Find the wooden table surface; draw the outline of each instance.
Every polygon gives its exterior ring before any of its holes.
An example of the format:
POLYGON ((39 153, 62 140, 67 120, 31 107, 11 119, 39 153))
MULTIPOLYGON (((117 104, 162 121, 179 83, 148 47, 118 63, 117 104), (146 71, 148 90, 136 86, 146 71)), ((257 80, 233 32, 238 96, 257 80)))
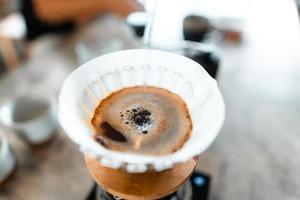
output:
POLYGON ((226 104, 226 117, 224 125, 216 141, 200 158, 198 168, 211 174, 213 178, 213 186, 211 192, 211 200, 299 200, 300 196, 300 62, 300 34, 299 21, 293 1, 271 1, 266 0, 262 1, 251 1, 245 23, 245 39, 242 45, 236 46, 224 44, 220 45, 223 55, 223 62, 220 72, 218 82, 226 104))
MULTIPOLYGON (((298 17, 296 13, 296 9, 292 1, 279 0, 275 1, 268 0, 260 1, 255 0, 250 2, 245 24, 244 41, 240 44, 219 43, 223 56, 223 61, 218 78, 219 85, 224 97, 226 105, 226 120, 218 138, 212 146, 201 155, 197 168, 212 176, 212 187, 210 193, 210 200, 296 200, 300 199, 300 50, 300 33, 298 17)), ((58 129, 57 137, 45 148, 38 150, 31 149, 14 136, 9 130, 1 127, 1 131, 6 132, 18 157, 19 165, 17 174, 5 187, 0 189, 0 199, 24 200, 31 199, 83 199, 91 187, 93 182, 86 169, 82 156, 75 145, 58 129)), ((0 101, 2 102, 16 93, 25 91, 29 88, 46 91, 58 92, 65 77, 76 65, 74 58, 67 50, 68 42, 66 38, 57 38, 53 35, 37 41, 32 51, 34 56, 26 66, 12 74, 0 80, 0 101)))
MULTIPOLYGON (((16 173, 3 188, 0 188, 0 199, 22 200, 23 199, 42 199, 46 200, 61 199, 84 199, 84 198, 92 186, 93 182, 89 175, 85 166, 83 157, 76 146, 70 141, 59 127, 56 131, 56 135, 50 143, 40 148, 32 148, 17 137, 14 132, 0 125, 0 131, 5 133, 8 137, 17 158, 17 168, 16 173)), ((15 95, 29 91, 35 91, 43 95, 44 92, 57 94, 64 79, 71 70, 72 62, 69 62, 61 56, 65 54, 61 39, 54 36, 50 36, 40 40, 33 44, 32 49, 32 56, 31 60, 19 69, 0 80, 0 98, 1 104, 15 95)))
MULTIPOLYGON (((58 199, 67 200, 80 200, 85 199, 92 188, 94 182, 89 174, 84 161, 83 155, 75 144, 69 139, 61 128, 57 129, 55 138, 48 144, 41 148, 32 148, 17 137, 14 132, 0 124, 0 131, 6 134, 17 157, 18 164, 15 176, 2 188, 0 188, 0 200, 33 200, 37 199, 50 200, 58 199)), ((100 34, 105 30, 112 30, 117 27, 119 28, 107 36, 108 41, 110 37, 116 37, 123 41, 123 48, 134 48, 139 44, 133 39, 128 31, 128 27, 122 22, 111 16, 104 16, 88 26, 85 31, 78 31, 70 35, 63 36, 55 35, 44 36, 31 44, 31 57, 28 62, 12 73, 0 78, 0 105, 16 95, 33 91, 38 94, 49 93, 57 96, 66 77, 72 71, 79 65, 74 50, 75 41, 83 40, 90 30, 95 34, 100 34)))

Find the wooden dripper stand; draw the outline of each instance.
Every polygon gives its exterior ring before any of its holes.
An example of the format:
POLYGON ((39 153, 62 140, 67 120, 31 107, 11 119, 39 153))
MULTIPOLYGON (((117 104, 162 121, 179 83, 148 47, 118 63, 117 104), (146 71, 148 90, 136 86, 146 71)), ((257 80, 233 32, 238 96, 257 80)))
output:
POLYGON ((114 169, 102 166, 98 160, 95 160, 85 155, 85 160, 89 171, 93 178, 97 183, 100 186, 107 192, 114 196, 119 197, 119 199, 130 200, 155 200, 160 199, 169 195, 175 192, 181 186, 185 183, 192 173, 197 163, 197 159, 192 159, 184 163, 176 164, 173 168, 158 172, 152 169, 148 169, 145 173, 129 173, 123 169, 114 169))

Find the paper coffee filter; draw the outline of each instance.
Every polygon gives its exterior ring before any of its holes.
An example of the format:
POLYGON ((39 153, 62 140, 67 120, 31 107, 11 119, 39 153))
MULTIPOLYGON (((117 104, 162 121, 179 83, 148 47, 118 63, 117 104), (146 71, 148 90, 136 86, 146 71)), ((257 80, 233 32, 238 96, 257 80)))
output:
POLYGON ((204 151, 213 141, 217 135, 222 125, 224 118, 224 103, 220 92, 214 79, 210 77, 204 69, 197 63, 183 56, 163 51, 146 49, 136 49, 114 52, 94 59, 75 70, 66 80, 61 91, 59 98, 59 120, 63 128, 67 134, 74 142, 78 144, 82 152, 98 160, 102 165, 113 168, 123 168, 130 172, 144 172, 149 168, 154 168, 157 172, 171 167, 175 164, 185 162, 204 151), (98 144, 93 138, 94 131, 90 122, 93 116, 94 111, 101 100, 111 93, 125 87, 136 86, 142 85, 149 86, 154 86, 167 89, 177 94, 183 98, 189 108, 193 126, 192 134, 188 140, 181 149, 171 154, 160 156, 151 156, 124 152, 120 152, 107 149, 98 144))

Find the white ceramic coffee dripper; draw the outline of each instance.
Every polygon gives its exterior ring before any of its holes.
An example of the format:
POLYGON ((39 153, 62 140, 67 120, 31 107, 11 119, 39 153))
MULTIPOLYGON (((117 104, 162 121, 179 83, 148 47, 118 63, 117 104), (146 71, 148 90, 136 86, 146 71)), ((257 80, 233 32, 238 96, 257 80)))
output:
POLYGON ((216 82, 199 64, 185 57, 175 54, 157 50, 141 49, 114 52, 94 59, 75 70, 66 80, 61 91, 59 98, 59 110, 58 115, 60 123, 67 134, 80 148, 84 153, 97 160, 103 165, 112 168, 123 168, 130 172, 145 172, 150 167, 158 171, 164 170, 170 168, 175 164, 185 162, 204 151, 213 142, 219 131, 224 119, 224 103, 216 82), (123 152, 118 152, 107 149, 98 144, 93 138, 93 129, 90 122, 94 111, 99 102, 109 94, 124 87, 137 86, 137 85, 154 86, 167 89, 181 96, 185 101, 190 111, 193 124, 193 130, 191 136, 181 149, 171 154, 160 156, 149 156, 123 152))

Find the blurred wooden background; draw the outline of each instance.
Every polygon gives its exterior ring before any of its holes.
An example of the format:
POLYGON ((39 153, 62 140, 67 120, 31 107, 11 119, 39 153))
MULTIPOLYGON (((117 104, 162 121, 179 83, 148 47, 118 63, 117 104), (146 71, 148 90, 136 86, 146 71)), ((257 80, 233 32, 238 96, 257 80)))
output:
MULTIPOLYGON (((283 0, 272 1, 268 0, 260 1, 248 1, 245 23, 244 38, 242 44, 234 44, 222 43, 218 44, 223 54, 223 62, 219 70, 218 82, 225 99, 227 114, 225 123, 215 143, 204 153, 200 157, 197 169, 204 171, 212 176, 212 187, 210 193, 210 200, 263 200, 267 199, 278 200, 300 200, 300 60, 300 37, 299 18, 293 1, 283 0)), ((58 129, 58 134, 54 141, 47 146, 40 150, 33 150, 29 148, 18 139, 7 129, 2 126, 0 130, 7 133, 19 160, 18 171, 12 180, 5 187, 0 190, 0 199, 45 199, 83 199, 91 188, 93 182, 88 173, 82 156, 77 148, 64 134, 62 130, 58 129)), ((32 58, 22 67, 0 80, 0 104, 15 93, 24 91, 29 88, 49 92, 58 93, 64 79, 77 65, 74 55, 70 53, 72 36, 44 36, 32 44, 32 58)), ((123 32, 118 26, 115 31, 123 32)), ((130 44, 130 39, 125 39, 130 44)))

